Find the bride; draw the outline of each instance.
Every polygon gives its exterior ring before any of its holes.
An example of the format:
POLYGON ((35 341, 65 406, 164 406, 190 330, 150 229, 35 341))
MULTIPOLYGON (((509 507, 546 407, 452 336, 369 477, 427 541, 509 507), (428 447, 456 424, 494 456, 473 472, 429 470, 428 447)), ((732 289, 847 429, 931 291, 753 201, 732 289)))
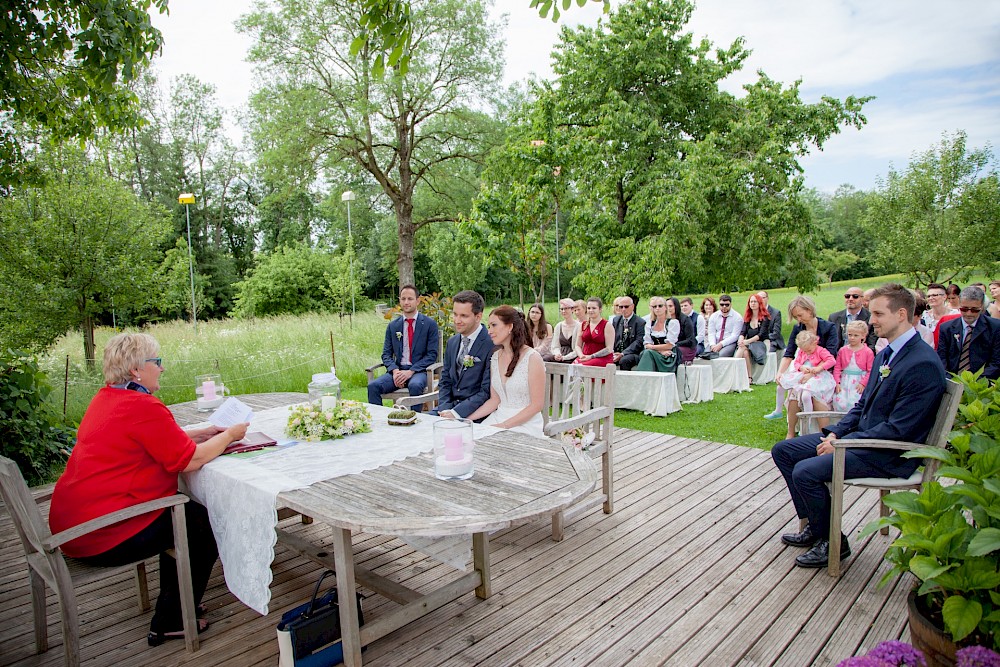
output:
POLYGON ((544 438, 542 412, 544 401, 545 372, 543 359, 531 346, 531 338, 523 315, 511 306, 503 305, 493 310, 488 319, 488 332, 493 342, 497 347, 491 359, 491 396, 482 406, 469 416, 472 421, 487 416, 482 423, 500 428, 513 430, 544 438))

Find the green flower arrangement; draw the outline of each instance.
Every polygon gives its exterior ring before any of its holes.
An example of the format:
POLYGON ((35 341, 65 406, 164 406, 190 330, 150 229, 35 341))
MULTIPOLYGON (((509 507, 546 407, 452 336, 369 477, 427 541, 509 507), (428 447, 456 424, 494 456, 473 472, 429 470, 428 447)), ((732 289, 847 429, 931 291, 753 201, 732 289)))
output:
POLYGON ((364 403, 341 399, 333 410, 322 411, 320 401, 300 404, 293 407, 288 416, 287 435, 307 441, 317 441, 338 439, 356 433, 371 432, 372 418, 364 403))

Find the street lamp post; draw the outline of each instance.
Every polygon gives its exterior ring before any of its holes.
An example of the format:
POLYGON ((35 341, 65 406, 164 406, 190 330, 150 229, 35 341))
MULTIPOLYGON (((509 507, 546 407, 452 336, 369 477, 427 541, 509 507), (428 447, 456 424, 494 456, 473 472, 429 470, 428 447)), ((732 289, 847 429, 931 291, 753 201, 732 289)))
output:
POLYGON ((195 195, 192 193, 181 193, 178 198, 179 203, 185 205, 187 226, 187 240, 189 260, 189 271, 190 279, 192 316, 195 333, 197 333, 197 320, 195 296, 195 288, 190 223, 190 215, 189 208, 191 204, 195 203, 195 195))
POLYGON ((352 253, 349 259, 349 273, 352 307, 352 323, 355 312, 355 292, 353 268, 353 242, 351 224, 351 202, 356 199, 356 195, 353 191, 347 190, 342 195, 342 201, 347 203, 349 244, 352 253))

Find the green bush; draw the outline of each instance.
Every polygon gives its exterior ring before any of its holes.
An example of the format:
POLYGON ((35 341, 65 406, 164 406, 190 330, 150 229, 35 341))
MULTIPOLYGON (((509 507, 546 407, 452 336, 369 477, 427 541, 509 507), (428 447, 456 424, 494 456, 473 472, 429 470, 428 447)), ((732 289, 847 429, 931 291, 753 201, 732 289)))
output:
POLYGON ((23 352, 10 350, 0 355, 0 452, 17 463, 29 486, 47 482, 54 465, 64 462, 75 438, 74 433, 63 425, 57 413, 45 400, 53 390, 45 374, 40 370, 37 361, 23 352))
POLYGON ((328 294, 328 276, 335 268, 332 255, 326 251, 301 244, 294 246, 284 246, 272 253, 261 258, 253 272, 243 281, 236 284, 237 295, 233 314, 239 317, 259 317, 271 315, 329 311, 330 307, 328 294))

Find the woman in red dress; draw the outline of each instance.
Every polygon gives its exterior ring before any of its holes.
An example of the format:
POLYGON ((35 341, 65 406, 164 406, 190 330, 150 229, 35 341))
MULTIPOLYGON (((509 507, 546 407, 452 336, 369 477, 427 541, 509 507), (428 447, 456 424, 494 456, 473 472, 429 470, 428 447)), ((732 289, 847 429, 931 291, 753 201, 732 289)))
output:
MULTIPOLYGON (((48 523, 55 534, 102 515, 178 493, 178 473, 196 470, 222 453, 227 445, 245 436, 247 424, 239 424, 226 429, 211 426, 201 429, 182 430, 167 407, 152 394, 160 388, 159 379, 164 370, 158 342, 151 335, 123 333, 110 338, 105 348, 103 369, 106 386, 100 389, 88 407, 78 430, 78 439, 63 473, 54 487, 48 523)), ((163 510, 126 520, 67 542, 61 549, 67 555, 93 565, 112 566, 125 564, 160 554, 160 592, 150 626, 148 645, 155 646, 166 640, 183 638, 180 599, 174 558, 166 552, 174 546, 171 512, 163 510)), ((200 603, 217 557, 217 550, 206 508, 192 501, 186 504, 185 511, 195 603, 200 603)), ((200 619, 197 631, 205 630, 209 623, 200 619)))
POLYGON ((602 316, 602 301, 596 297, 592 297, 587 300, 586 307, 587 319, 582 322, 581 329, 576 349, 577 358, 573 363, 591 366, 606 366, 614 363, 612 352, 614 345, 615 330, 602 316))

